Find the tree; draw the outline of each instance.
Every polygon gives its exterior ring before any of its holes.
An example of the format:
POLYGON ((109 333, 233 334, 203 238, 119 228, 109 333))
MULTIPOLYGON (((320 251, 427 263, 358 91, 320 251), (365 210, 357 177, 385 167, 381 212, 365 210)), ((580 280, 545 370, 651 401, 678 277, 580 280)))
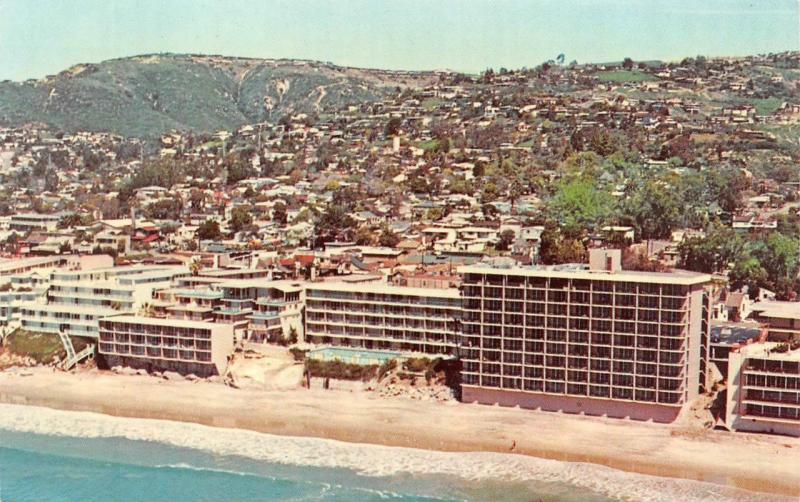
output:
POLYGON ((355 222, 350 215, 350 210, 345 206, 334 204, 330 204, 320 215, 317 220, 315 227, 316 240, 315 244, 317 248, 327 242, 343 239, 349 239, 355 226, 355 222))
POLYGON ((241 206, 233 208, 231 215, 231 229, 235 232, 241 231, 252 224, 253 220, 249 207, 241 206))
POLYGON ((165 198, 149 204, 144 209, 144 213, 146 217, 153 219, 170 219, 175 220, 179 218, 182 210, 182 204, 180 200, 176 198, 165 198))
POLYGON ((628 70, 634 69, 633 68, 635 64, 633 60, 629 57, 625 57, 623 61, 622 66, 624 68, 628 70))
POLYGON ((240 159, 237 159, 227 164, 227 174, 226 183, 229 185, 233 185, 242 180, 255 176, 255 171, 250 164, 245 161, 240 159))
POLYGON ((375 235, 369 227, 365 226, 360 226, 355 232, 355 236, 354 240, 357 245, 371 246, 375 243, 377 239, 375 235))
POLYGON ((794 287, 800 265, 799 258, 798 241, 773 231, 766 240, 757 240, 751 252, 752 256, 756 258, 767 275, 766 286, 773 290, 782 299, 789 299, 794 293, 794 287))
POLYGON ((190 263, 189 268, 192 276, 196 276, 199 275, 200 271, 202 270, 203 266, 200 260, 199 259, 195 259, 190 263))
POLYGON ((385 127, 384 132, 385 137, 390 137, 395 136, 399 134, 402 123, 402 119, 398 117, 392 117, 387 123, 385 127))
POLYGON ((286 225, 288 216, 286 204, 281 201, 277 201, 273 207, 272 213, 272 217, 273 221, 282 225, 286 225))
POLYGON ((578 235, 588 228, 595 229, 607 220, 611 216, 613 209, 613 199, 609 193, 599 188, 591 181, 585 178, 579 178, 573 180, 560 183, 557 187, 554 195, 550 201, 548 209, 550 219, 559 222, 566 231, 573 235, 578 235))
POLYGON ((196 232, 196 237, 201 240, 217 240, 221 237, 221 233, 219 223, 214 220, 208 219, 200 224, 196 232))
POLYGON ((645 183, 633 192, 624 205, 623 215, 630 219, 634 225, 638 228, 641 239, 662 239, 670 237, 672 230, 678 225, 680 214, 680 206, 674 190, 669 188, 664 182, 653 180, 645 183))
POLYGON ((680 266, 685 269, 705 273, 719 273, 725 270, 730 264, 738 261, 745 251, 743 239, 732 229, 718 225, 708 230, 705 237, 696 237, 687 239, 679 245, 678 249, 680 257, 680 266))
POLYGON ((387 224, 382 230, 378 238, 378 241, 381 246, 390 247, 395 247, 400 242, 400 238, 387 224))
POLYGON ((193 210, 199 211, 204 209, 206 201, 206 196, 204 192, 196 188, 193 188, 190 193, 189 198, 189 203, 193 210))
POLYGON ((734 213, 742 206, 743 200, 743 192, 749 188, 749 182, 746 176, 738 169, 721 169, 712 171, 708 174, 707 179, 708 188, 712 199, 716 201, 720 208, 724 211, 730 214, 734 213))
POLYGON ((732 268, 729 275, 729 281, 731 289, 738 290, 746 286, 748 287, 748 293, 751 298, 756 298, 761 285, 767 283, 767 273, 756 258, 749 256, 739 258, 732 268))
POLYGON ((505 251, 509 250, 515 239, 516 235, 514 231, 510 229, 506 229, 501 232, 499 236, 499 241, 496 246, 496 249, 500 251, 505 251))
POLYGON ((541 236, 539 253, 542 263, 547 264, 576 263, 582 263, 586 261, 586 249, 582 242, 575 238, 569 238, 564 236, 558 226, 552 222, 548 222, 541 236))

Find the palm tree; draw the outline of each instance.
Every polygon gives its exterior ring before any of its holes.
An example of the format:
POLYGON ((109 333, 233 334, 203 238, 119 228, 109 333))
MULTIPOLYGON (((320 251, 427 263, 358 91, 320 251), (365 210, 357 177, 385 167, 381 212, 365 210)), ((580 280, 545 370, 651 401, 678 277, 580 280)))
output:
POLYGON ((198 276, 203 267, 202 264, 199 260, 195 260, 190 263, 189 268, 192 276, 198 276))

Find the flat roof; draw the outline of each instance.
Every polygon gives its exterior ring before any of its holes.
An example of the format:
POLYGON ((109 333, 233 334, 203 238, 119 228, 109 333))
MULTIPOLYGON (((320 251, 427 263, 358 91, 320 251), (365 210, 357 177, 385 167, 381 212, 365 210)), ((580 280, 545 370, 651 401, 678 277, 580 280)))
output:
POLYGON ((372 282, 362 283, 354 283, 330 281, 316 283, 308 283, 306 289, 333 291, 352 292, 382 294, 391 295, 416 296, 460 299, 460 293, 458 289, 454 288, 425 288, 402 286, 397 286, 385 283, 372 282))
POLYGON ((739 349, 739 352, 747 358, 757 358, 797 362, 800 362, 800 349, 790 350, 786 352, 770 352, 782 343, 775 342, 763 342, 746 345, 739 349))
POLYGON ((503 275, 514 275, 530 277, 539 277, 594 280, 621 282, 632 282, 685 285, 703 284, 712 281, 712 275, 682 270, 674 270, 670 272, 650 272, 628 271, 624 270, 616 272, 598 271, 589 270, 587 265, 579 265, 533 266, 499 267, 483 264, 477 264, 458 267, 458 273, 469 273, 503 275))
POLYGON ((754 303, 751 307, 753 311, 760 312, 762 316, 786 319, 800 319, 800 302, 780 301, 765 301, 754 303))
POLYGON ((761 328, 756 325, 748 325, 728 323, 724 324, 716 324, 712 323, 710 330, 711 343, 716 343, 730 345, 741 343, 751 339, 758 338, 761 333, 761 328))

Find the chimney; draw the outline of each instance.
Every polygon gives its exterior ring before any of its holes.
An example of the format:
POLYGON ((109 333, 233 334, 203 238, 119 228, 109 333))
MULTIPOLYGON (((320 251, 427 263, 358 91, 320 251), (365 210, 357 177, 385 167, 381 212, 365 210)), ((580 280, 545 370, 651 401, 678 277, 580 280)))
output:
POLYGON ((589 267, 590 271, 603 271, 611 273, 617 272, 621 270, 621 250, 617 249, 608 249, 598 248, 598 249, 589 249, 589 267))

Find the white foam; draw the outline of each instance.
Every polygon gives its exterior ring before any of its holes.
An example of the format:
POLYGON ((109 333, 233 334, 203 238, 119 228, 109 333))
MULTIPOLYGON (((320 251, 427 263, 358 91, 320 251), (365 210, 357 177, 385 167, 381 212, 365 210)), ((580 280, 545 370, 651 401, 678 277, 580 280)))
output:
POLYGON ((88 438, 124 438, 132 440, 157 442, 173 446, 201 450, 221 455, 235 455, 271 463, 310 467, 350 469, 364 476, 390 476, 403 473, 445 475, 455 476, 469 480, 531 481, 565 483, 619 500, 682 501, 713 501, 726 500, 747 501, 788 500, 781 497, 758 494, 710 483, 634 474, 592 464, 555 461, 518 455, 480 452, 468 453, 449 453, 406 448, 347 443, 328 439, 278 436, 244 430, 210 427, 197 424, 148 419, 123 418, 87 412, 72 412, 20 405, 0 404, 0 429, 27 433, 88 438))

